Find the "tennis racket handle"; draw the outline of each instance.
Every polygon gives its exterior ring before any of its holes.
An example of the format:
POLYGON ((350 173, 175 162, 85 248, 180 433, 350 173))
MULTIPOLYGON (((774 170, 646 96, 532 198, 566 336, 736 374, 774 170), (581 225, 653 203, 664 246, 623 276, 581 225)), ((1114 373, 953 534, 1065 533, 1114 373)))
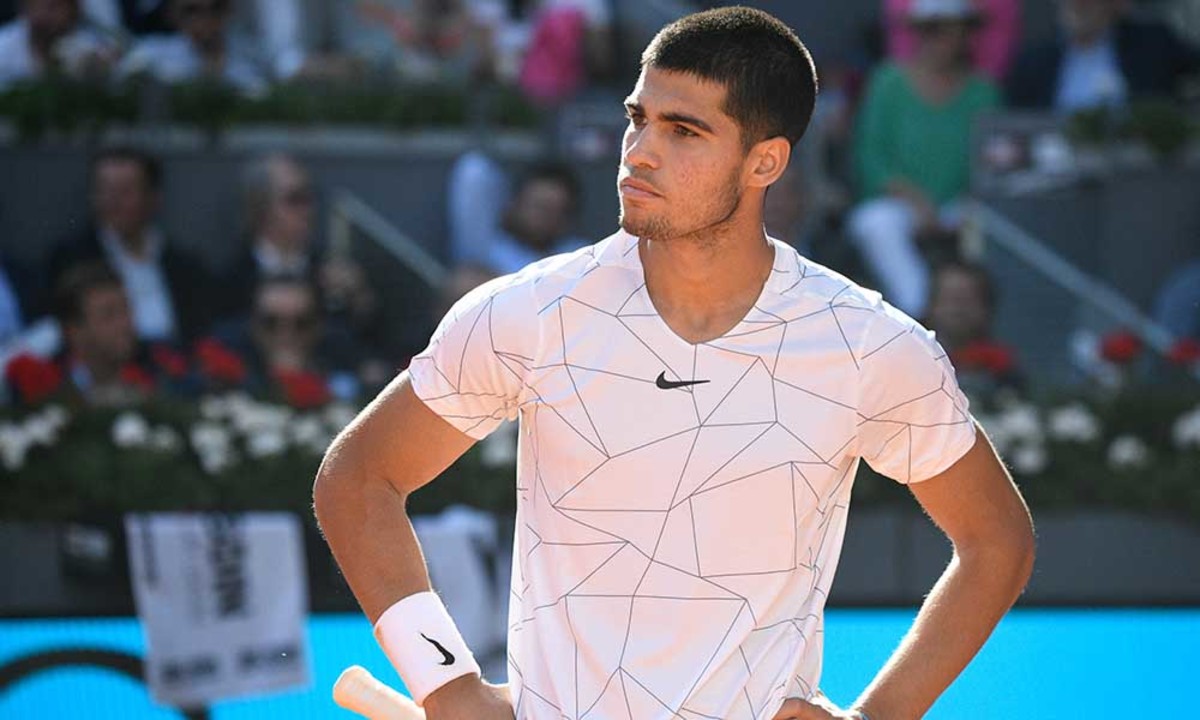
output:
POLYGON ((412 700, 376 679, 371 673, 361 666, 355 665, 344 670, 335 683, 333 689, 333 699, 337 705, 371 720, 425 720, 425 713, 412 700))

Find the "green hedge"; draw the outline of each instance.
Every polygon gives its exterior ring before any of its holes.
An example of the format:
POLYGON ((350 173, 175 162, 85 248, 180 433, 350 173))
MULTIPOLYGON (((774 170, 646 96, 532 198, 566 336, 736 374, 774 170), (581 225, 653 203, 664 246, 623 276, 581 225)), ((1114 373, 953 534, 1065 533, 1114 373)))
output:
MULTIPOLYGON (((279 509, 309 513, 311 484, 328 441, 354 415, 354 408, 338 404, 307 412, 232 395, 207 398, 196 404, 158 403, 131 410, 73 410, 51 405, 0 420, 0 507, 7 518, 56 520, 111 516, 125 511, 279 509)), ((1200 395, 1183 393, 1155 394, 1138 389, 1109 397, 1057 397, 1036 404, 1013 400, 978 412, 1033 507, 1115 507, 1200 520, 1200 395)), ((513 456, 479 445, 460 460, 445 476, 414 495, 412 511, 426 513, 457 502, 507 512, 515 507, 513 456)), ((911 503, 905 491, 892 481, 874 475, 865 467, 855 487, 856 504, 911 503)))
POLYGON ((416 86, 374 82, 346 84, 297 83, 276 85, 261 97, 248 97, 216 82, 198 82, 168 86, 142 81, 109 86, 56 76, 36 81, 21 83, 0 94, 0 116, 12 121, 22 139, 35 140, 52 131, 64 133, 98 133, 110 126, 126 126, 140 122, 171 123, 217 133, 237 124, 326 125, 375 126, 394 129, 462 127, 477 113, 483 113, 491 127, 535 127, 538 113, 514 90, 498 86, 472 88, 442 85, 416 86))

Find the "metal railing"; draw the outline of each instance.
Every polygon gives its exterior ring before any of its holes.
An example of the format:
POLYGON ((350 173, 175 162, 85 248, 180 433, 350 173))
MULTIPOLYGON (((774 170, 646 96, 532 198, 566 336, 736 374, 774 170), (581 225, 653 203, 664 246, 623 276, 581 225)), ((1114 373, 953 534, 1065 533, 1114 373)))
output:
MULTIPOLYGON (((1114 288, 1081 270, 1027 231, 984 202, 971 201, 968 211, 968 222, 974 225, 968 233, 967 244, 980 252, 984 243, 992 241, 1050 282, 1098 311, 1137 336, 1155 353, 1165 358, 1177 340, 1171 331, 1147 315, 1114 288)), ((1200 381, 1200 367, 1192 369, 1192 375, 1200 381)))
POLYGON ((330 209, 330 239, 332 252, 348 254, 353 233, 357 230, 420 278, 432 290, 438 290, 443 286, 450 271, 436 258, 396 227, 378 212, 351 192, 344 189, 336 189, 333 193, 330 209))

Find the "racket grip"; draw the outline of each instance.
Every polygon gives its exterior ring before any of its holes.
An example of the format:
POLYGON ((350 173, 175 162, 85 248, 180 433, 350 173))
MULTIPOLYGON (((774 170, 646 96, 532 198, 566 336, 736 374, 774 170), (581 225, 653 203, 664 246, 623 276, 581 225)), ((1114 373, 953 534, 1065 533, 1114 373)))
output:
POLYGON ((411 699, 382 683, 363 667, 355 665, 344 670, 335 683, 333 689, 333 700, 341 707, 356 713, 370 720, 424 720, 425 714, 411 699))

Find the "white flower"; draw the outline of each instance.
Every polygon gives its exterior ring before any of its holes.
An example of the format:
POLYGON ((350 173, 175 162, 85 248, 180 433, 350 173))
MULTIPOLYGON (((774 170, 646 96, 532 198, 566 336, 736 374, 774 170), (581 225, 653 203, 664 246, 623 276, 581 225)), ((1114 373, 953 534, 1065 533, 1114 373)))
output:
POLYGON ((339 433, 354 420, 358 413, 354 406, 344 402, 336 402, 327 406, 323 411, 323 415, 326 422, 334 434, 339 433))
POLYGON ((282 433, 295 413, 289 408, 261 403, 248 402, 235 404, 230 415, 230 419, 233 426, 239 433, 249 438, 259 433, 265 432, 282 433))
POLYGON ((1015 470, 1020 474, 1029 475, 1040 473, 1046 468, 1048 461, 1046 450, 1041 444, 1023 444, 1015 449, 1011 455, 1011 461, 1015 470))
POLYGON ((219 420, 225 416, 228 411, 228 404, 225 398, 221 397, 208 395, 202 398, 199 403, 200 415, 206 420, 214 421, 219 420))
POLYGON ((231 437, 229 431, 221 425, 211 422, 198 422, 192 429, 190 435, 191 444, 196 451, 201 454, 214 451, 228 451, 231 446, 231 437))
POLYGON ((155 428, 152 433, 149 439, 149 445, 158 451, 166 453, 177 453, 182 447, 182 439, 176 431, 169 426, 163 425, 155 428))
POLYGON ((22 468, 32 440, 22 427, 9 423, 4 423, 0 428, 0 461, 8 471, 15 471, 22 468))
POLYGON ((1083 404, 1075 403, 1058 409, 1051 412, 1048 420, 1049 432, 1051 437, 1057 440, 1086 443, 1096 440, 1100 434, 1100 429, 1098 420, 1083 404))
POLYGON ((40 412, 45 421, 57 430, 65 426, 69 419, 69 414, 66 409, 59 405, 48 405, 40 412))
POLYGON ((1150 459, 1150 451, 1146 444, 1137 437, 1130 435, 1122 435, 1114 440, 1108 450, 1108 464, 1115 469, 1131 469, 1145 466, 1150 459))
POLYGON ((120 414, 115 421, 112 428, 112 441, 117 447, 124 448, 142 447, 148 444, 151 438, 150 426, 142 416, 132 411, 128 411, 120 414))
POLYGON ((205 451, 200 451, 198 454, 202 468, 209 474, 215 474, 225 469, 234 465, 237 459, 236 454, 230 449, 213 448, 205 451))
POLYGON ((998 429, 1003 434, 1014 440, 1023 440, 1037 443, 1042 441, 1043 431, 1042 424, 1035 408, 1028 404, 1016 404, 1005 409, 998 418, 998 429))
POLYGON ((290 429, 291 440, 296 446, 312 450, 317 454, 323 454, 333 438, 325 423, 317 416, 310 414, 299 418, 291 424, 290 429))
POLYGON ((1200 406, 1192 411, 1183 415, 1176 420, 1172 430, 1173 440, 1178 448, 1183 449, 1190 447, 1200 448, 1200 406))
POLYGON ((30 444, 39 444, 50 448, 57 439, 58 427, 49 419, 39 414, 35 414, 26 418, 23 424, 23 429, 29 440, 30 444))
POLYGON ((279 455, 287 448, 287 440, 281 429, 268 429, 257 432, 247 438, 247 452, 251 457, 260 458, 279 455))

